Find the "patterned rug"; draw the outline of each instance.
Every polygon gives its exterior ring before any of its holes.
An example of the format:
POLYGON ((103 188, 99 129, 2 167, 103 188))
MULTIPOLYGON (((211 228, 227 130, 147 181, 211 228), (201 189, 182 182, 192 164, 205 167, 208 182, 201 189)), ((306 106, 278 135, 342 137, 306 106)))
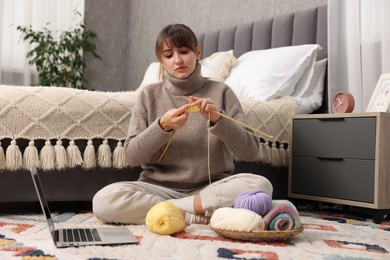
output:
MULTIPOLYGON (((357 218, 347 215, 328 213, 300 211, 304 231, 287 241, 273 242, 246 242, 220 237, 205 225, 189 225, 184 232, 171 236, 161 236, 148 232, 144 225, 129 225, 130 230, 134 233, 139 240, 139 244, 120 246, 97 246, 56 249, 52 241, 46 223, 41 215, 34 214, 28 215, 0 215, 0 259, 89 259, 93 260, 104 259, 228 259, 262 259, 266 260, 287 259, 357 260, 372 259, 390 259, 390 221, 383 221, 378 225, 369 220, 357 218)), ((90 213, 77 214, 73 213, 63 213, 55 215, 54 220, 57 227, 104 226, 90 213)))

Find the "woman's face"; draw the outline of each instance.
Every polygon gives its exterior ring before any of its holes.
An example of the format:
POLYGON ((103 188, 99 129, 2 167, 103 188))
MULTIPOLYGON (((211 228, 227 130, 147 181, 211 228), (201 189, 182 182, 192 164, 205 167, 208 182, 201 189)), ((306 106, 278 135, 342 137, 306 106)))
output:
POLYGON ((173 46, 168 46, 166 42, 164 42, 162 56, 161 60, 162 64, 168 72, 171 75, 177 78, 182 79, 186 78, 195 70, 197 60, 200 58, 200 47, 198 46, 195 53, 190 49, 186 47, 182 47, 178 48, 173 46))

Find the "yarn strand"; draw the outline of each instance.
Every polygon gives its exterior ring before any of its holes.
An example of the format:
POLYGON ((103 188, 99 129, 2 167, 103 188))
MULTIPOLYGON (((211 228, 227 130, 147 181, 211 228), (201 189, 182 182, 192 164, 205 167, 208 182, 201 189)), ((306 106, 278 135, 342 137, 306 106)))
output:
POLYGON ((212 182, 211 179, 211 174, 210 157, 211 157, 210 154, 210 132, 211 122, 210 117, 211 119, 211 114, 209 110, 208 126, 207 137, 208 141, 207 144, 207 148, 208 152, 207 150, 208 160, 207 159, 208 166, 208 170, 209 184, 213 183, 212 182))
MULTIPOLYGON (((208 172, 209 182, 210 186, 212 184, 211 175, 211 156, 210 141, 211 133, 210 135, 211 121, 211 112, 209 111, 208 123, 207 140, 208 160, 208 172)), ((215 205, 217 205, 215 200, 216 196, 216 192, 215 191, 214 186, 211 186, 213 190, 214 195, 213 200, 213 211, 215 211, 215 205)))

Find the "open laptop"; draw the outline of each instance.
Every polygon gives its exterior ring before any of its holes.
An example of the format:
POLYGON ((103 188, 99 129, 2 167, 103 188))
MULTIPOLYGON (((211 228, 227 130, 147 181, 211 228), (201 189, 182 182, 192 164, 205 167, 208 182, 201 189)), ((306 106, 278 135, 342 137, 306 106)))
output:
POLYGON ((50 233, 56 247, 84 246, 93 245, 112 245, 137 243, 138 241, 128 228, 124 227, 107 227, 85 228, 59 228, 55 228, 54 224, 42 186, 38 173, 36 168, 31 168, 31 173, 35 188, 45 217, 47 221, 50 233))

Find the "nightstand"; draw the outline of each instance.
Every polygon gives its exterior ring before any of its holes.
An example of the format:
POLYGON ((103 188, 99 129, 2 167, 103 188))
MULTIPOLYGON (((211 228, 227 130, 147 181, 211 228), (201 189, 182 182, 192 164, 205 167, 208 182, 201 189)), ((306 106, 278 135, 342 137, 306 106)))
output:
POLYGON ((390 207, 390 113, 378 113, 321 114, 299 115, 293 116, 292 127, 292 137, 290 155, 288 190, 289 197, 294 198, 312 200, 353 206, 371 209, 375 209, 375 212, 381 214, 389 211, 390 207))

